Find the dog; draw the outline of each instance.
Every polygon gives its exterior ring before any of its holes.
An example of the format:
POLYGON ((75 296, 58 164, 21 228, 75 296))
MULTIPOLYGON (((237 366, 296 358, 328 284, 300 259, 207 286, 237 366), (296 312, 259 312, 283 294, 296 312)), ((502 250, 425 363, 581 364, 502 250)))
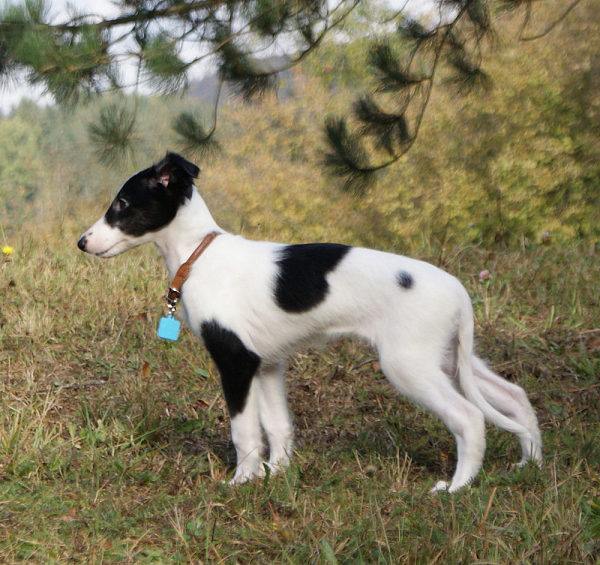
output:
POLYGON ((522 453, 521 466, 529 461, 542 465, 542 443, 536 416, 524 390, 496 375, 474 352, 474 326, 472 305, 466 289, 456 278, 425 262, 384 252, 329 243, 287 244, 249 240, 226 232, 218 226, 194 184, 200 169, 176 153, 168 152, 163 160, 127 179, 105 214, 78 241, 79 249, 105 259, 152 241, 162 255, 171 278, 178 276, 181 264, 186 263, 189 273, 180 292, 185 317, 194 333, 201 340, 218 368, 230 419, 232 440, 237 454, 237 466, 230 484, 239 484, 264 475, 266 467, 276 472, 289 464, 293 445, 293 427, 287 404, 283 373, 284 362, 291 353, 316 339, 351 334, 367 339, 378 352, 382 371, 397 391, 438 416, 453 434, 457 445, 457 466, 450 482, 438 481, 432 491, 456 491, 470 484, 482 467, 485 448, 485 420, 518 436, 522 453), (261 461, 262 428, 270 446, 268 463, 261 461), (207 245, 195 262, 187 261, 201 242, 207 245), (208 233, 214 239, 206 244, 208 233))

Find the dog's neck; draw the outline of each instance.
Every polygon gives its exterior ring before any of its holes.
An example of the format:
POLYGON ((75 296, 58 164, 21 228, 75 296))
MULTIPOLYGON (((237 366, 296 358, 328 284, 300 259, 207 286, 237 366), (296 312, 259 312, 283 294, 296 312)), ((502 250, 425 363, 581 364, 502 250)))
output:
POLYGON ((171 223, 156 233, 153 240, 163 257, 165 261, 170 277, 173 277, 180 265, 185 262, 207 234, 214 231, 223 232, 213 218, 204 201, 194 187, 191 198, 182 205, 171 223))

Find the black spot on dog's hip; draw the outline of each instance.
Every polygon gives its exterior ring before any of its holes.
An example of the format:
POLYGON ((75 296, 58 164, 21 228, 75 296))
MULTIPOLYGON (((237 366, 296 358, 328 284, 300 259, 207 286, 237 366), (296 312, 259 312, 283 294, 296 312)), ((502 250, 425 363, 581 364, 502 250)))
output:
POLYGON ((412 276, 408 272, 404 271, 400 271, 396 276, 397 283, 403 288, 407 290, 413 287, 414 281, 412 276))

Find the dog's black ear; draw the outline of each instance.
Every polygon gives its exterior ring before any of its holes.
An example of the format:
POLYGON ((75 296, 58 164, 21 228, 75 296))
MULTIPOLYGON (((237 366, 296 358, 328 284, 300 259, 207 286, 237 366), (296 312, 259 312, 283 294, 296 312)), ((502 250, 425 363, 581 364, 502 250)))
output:
POLYGON ((158 181, 166 188, 171 188, 173 184, 178 183, 187 188, 193 184, 192 180, 198 177, 200 170, 196 165, 188 161, 180 155, 172 152, 167 152, 166 156, 158 163, 154 167, 157 174, 158 181))

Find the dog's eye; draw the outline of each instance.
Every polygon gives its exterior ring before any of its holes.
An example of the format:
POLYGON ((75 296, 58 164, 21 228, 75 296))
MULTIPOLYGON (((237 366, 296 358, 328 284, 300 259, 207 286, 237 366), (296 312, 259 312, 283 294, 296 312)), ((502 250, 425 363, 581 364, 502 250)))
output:
POLYGON ((125 199, 123 198, 119 198, 116 203, 116 207, 117 211, 121 211, 125 209, 129 206, 129 202, 125 199))

